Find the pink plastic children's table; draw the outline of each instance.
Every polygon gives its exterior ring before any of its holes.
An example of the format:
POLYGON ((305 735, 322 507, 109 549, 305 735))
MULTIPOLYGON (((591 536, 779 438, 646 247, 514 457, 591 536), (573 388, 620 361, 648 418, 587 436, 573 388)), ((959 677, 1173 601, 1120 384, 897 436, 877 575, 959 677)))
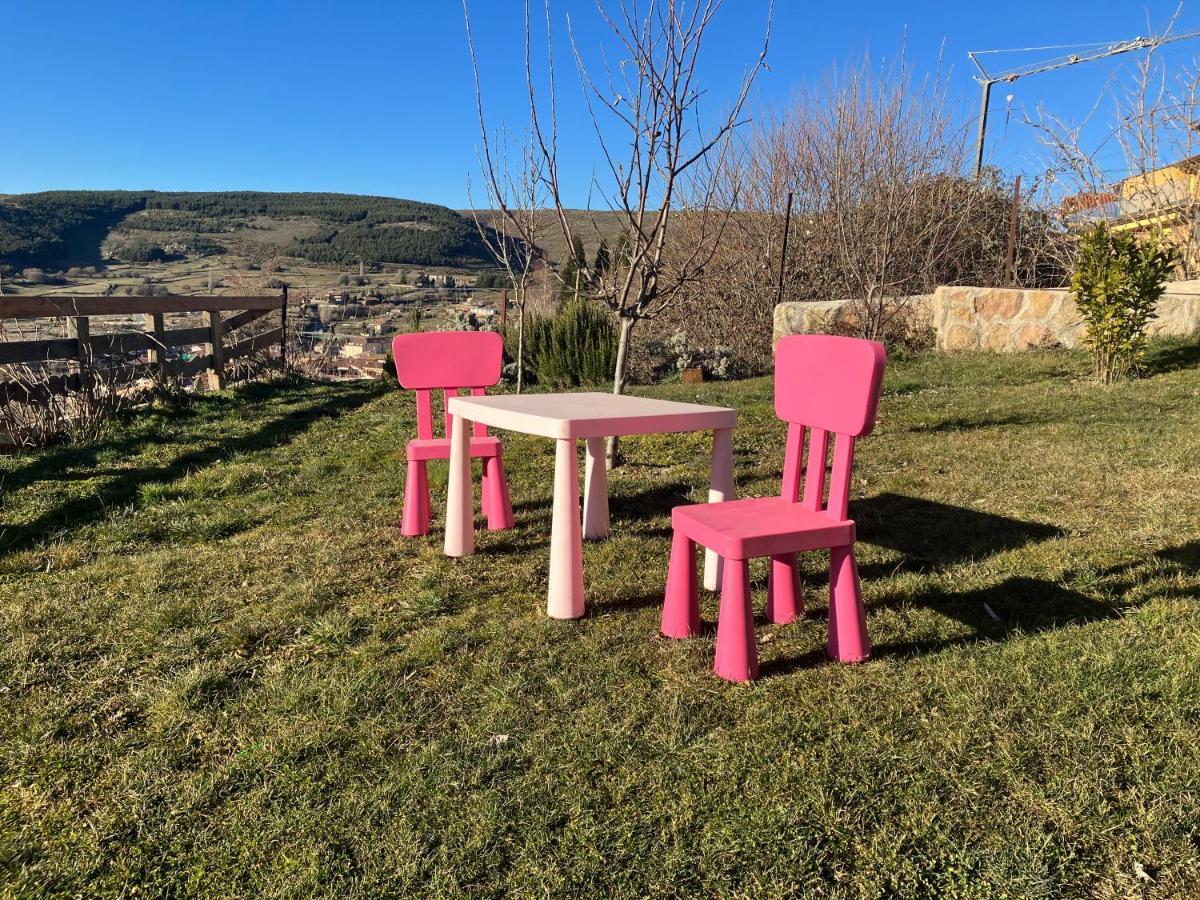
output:
MULTIPOLYGON (((731 432, 737 421, 734 409, 622 395, 579 393, 461 397, 450 397, 448 411, 452 415, 450 468, 446 519, 445 554, 457 557, 474 553, 472 469, 469 448, 472 423, 554 439, 557 445, 556 454, 547 613, 550 617, 566 619, 582 617, 585 609, 582 564, 582 537, 597 540, 608 536, 609 527, 605 441, 607 437, 711 430, 713 434, 709 501, 734 499, 731 432), (582 438, 586 443, 583 525, 581 534, 576 440, 582 438)), ((714 591, 720 582, 720 560, 712 553, 706 554, 704 585, 714 591)))

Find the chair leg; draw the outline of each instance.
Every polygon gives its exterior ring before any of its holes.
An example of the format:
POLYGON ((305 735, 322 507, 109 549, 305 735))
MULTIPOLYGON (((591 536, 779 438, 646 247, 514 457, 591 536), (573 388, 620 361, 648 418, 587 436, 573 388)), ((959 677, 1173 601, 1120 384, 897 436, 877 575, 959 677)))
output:
POLYGON ((714 670, 717 675, 729 681, 742 682, 756 679, 758 675, 757 655, 754 638, 754 627, 750 594, 749 569, 747 560, 724 559, 722 587, 716 644, 714 670))
POLYGON ((675 638, 685 638, 700 635, 700 621, 696 553, 696 545, 683 532, 676 530, 673 537, 660 630, 664 636, 675 638))
POLYGON ((866 626, 864 609, 858 572, 852 546, 832 548, 831 553, 829 621, 827 653, 830 658, 843 662, 859 662, 869 657, 871 648, 866 626))
POLYGON ((491 479, 488 464, 488 460, 485 458, 481 460, 481 484, 480 501, 481 513, 488 521, 490 526, 491 518, 490 511, 490 497, 489 484, 491 479))
POLYGON ((489 530, 504 530, 514 527, 514 520, 506 477, 501 456, 485 458, 483 462, 483 503, 489 530))
POLYGON ((800 581, 797 571, 797 555, 793 553, 772 556, 768 584, 768 596, 765 612, 767 620, 776 624, 786 624, 803 615, 804 604, 800 581))
POLYGON ((406 482, 401 525, 401 534, 407 537, 414 537, 429 534, 430 504, 426 464, 425 460, 409 460, 407 466, 406 482))

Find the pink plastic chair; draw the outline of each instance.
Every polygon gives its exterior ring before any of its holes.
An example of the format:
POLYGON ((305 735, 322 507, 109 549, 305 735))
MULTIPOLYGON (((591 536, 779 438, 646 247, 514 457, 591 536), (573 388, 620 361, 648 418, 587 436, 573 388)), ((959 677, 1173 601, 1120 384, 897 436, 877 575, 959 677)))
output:
MULTIPOLYGON (((430 500, 426 466, 427 460, 449 460, 451 416, 445 410, 449 397, 467 388, 472 395, 484 395, 486 387, 495 385, 499 381, 503 359, 503 342, 500 335, 492 332, 461 332, 450 331, 398 335, 393 339, 392 348, 397 377, 401 386, 416 392, 418 437, 407 444, 407 474, 401 528, 402 535, 413 537, 428 534, 430 524, 430 500), (432 390, 443 390, 444 437, 435 437, 432 407, 432 390)), ((482 506, 491 530, 511 528, 514 522, 499 438, 488 435, 485 427, 476 423, 470 443, 470 457, 483 459, 482 488, 482 506)))
POLYGON ((854 551, 855 523, 847 517, 855 439, 873 430, 886 357, 882 344, 837 336, 799 335, 782 338, 776 348, 775 414, 789 424, 780 497, 740 500, 675 507, 671 513, 674 532, 661 629, 665 636, 680 638, 699 635, 700 627, 695 552, 697 542, 717 553, 724 560, 714 671, 731 682, 753 680, 758 674, 747 560, 771 556, 766 618, 773 623, 786 623, 803 614, 803 600, 797 575, 797 553, 828 548, 831 552, 828 656, 847 663, 867 659, 870 649, 854 551), (829 434, 835 435, 831 476, 825 498, 829 434), (801 497, 802 456, 806 429, 809 433, 807 468, 801 497))

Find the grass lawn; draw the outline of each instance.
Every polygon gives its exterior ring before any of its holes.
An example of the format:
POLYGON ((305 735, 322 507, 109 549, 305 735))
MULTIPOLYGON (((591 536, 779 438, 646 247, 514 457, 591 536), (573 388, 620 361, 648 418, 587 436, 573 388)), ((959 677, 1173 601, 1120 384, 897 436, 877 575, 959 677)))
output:
MULTIPOLYGON (((411 398, 378 385, 254 385, 113 423, 103 440, 0 461, 0 895, 555 895, 1159 897, 1200 895, 1200 347, 1156 343, 1147 379, 1109 388, 1087 383, 1081 354, 923 356, 891 363, 877 433, 860 444, 852 503, 875 658, 855 667, 825 662, 826 558, 803 556, 809 615, 791 626, 759 626, 761 681, 735 687, 711 676, 712 638, 673 642, 656 636, 673 505, 707 495, 707 438, 699 435, 628 439, 628 463, 611 477, 613 539, 584 549, 590 615, 574 623, 544 617, 553 454, 552 442, 510 434, 505 443, 517 523, 513 532, 480 533, 475 557, 445 559, 439 535, 407 541, 398 532, 405 440, 414 432, 411 398)), ((770 380, 647 389, 649 395, 735 405, 738 490, 755 495, 777 491, 784 429, 772 416, 770 380)), ((436 530, 444 507, 445 466, 432 466, 436 530)), ((761 561, 752 571, 760 609, 767 574, 761 561)), ((711 627, 717 598, 705 594, 702 613, 711 627)))

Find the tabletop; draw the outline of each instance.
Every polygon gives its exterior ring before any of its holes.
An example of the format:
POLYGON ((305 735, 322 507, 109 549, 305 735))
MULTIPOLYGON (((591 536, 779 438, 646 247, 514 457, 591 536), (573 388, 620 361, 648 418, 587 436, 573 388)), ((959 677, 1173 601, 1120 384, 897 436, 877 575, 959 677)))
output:
POLYGON ((557 439, 586 438, 729 429, 736 425, 736 410, 729 408, 599 392, 450 397, 448 407, 449 413, 486 426, 557 439))

